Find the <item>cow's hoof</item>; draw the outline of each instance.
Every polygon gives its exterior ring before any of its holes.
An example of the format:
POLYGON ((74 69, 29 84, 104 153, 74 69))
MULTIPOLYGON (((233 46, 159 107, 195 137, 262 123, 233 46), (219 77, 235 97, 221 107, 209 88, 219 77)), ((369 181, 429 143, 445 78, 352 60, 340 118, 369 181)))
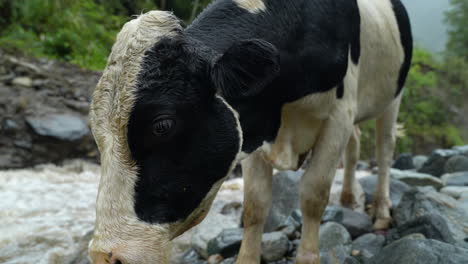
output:
POLYGON ((374 230, 386 230, 390 227, 392 220, 392 218, 390 217, 386 218, 377 218, 373 226, 374 230))
POLYGON ((320 256, 321 255, 312 253, 309 253, 305 254, 298 254, 296 258, 295 264, 320 264, 320 256))

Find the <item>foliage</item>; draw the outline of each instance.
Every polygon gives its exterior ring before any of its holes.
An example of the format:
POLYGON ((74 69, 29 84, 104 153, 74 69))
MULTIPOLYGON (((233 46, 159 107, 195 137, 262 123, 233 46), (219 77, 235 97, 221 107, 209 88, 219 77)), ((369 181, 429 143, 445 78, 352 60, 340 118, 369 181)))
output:
POLYGON ((452 56, 458 56, 462 58, 466 61, 468 61, 468 0, 450 0, 451 5, 451 9, 446 13, 446 22, 449 26, 449 40, 447 46, 447 53, 452 56))

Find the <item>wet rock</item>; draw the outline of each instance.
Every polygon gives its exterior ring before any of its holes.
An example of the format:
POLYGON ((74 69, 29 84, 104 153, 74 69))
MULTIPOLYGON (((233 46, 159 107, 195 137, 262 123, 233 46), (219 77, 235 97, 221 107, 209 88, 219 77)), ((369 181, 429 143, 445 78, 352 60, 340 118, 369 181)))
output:
POLYGON ((461 155, 456 155, 451 157, 446 161, 444 169, 445 174, 446 173, 452 173, 456 172, 467 171, 468 173, 468 157, 461 155))
POLYGON ((237 228, 231 229, 226 229, 221 232, 217 237, 209 241, 208 245, 207 250, 208 255, 212 255, 219 254, 225 258, 231 257, 238 253, 241 244, 243 233, 243 229, 237 228))
MULTIPOLYGON (((392 202, 392 207, 397 207, 400 202, 401 198, 406 191, 410 189, 410 188, 407 184, 395 179, 390 179, 390 198, 392 202)), ((378 179, 376 174, 368 177, 361 178, 359 181, 363 188, 366 198, 366 204, 372 204, 377 186, 378 179)))
POLYGON ((379 235, 371 233, 360 236, 352 242, 352 247, 351 245, 352 252, 356 253, 355 256, 362 262, 366 262, 375 255, 381 250, 385 243, 385 238, 383 235, 379 235))
POLYGON ((343 246, 349 254, 351 247, 351 237, 345 227, 337 223, 333 222, 328 222, 320 226, 319 236, 320 252, 327 252, 338 246, 343 246))
POLYGON ((438 240, 447 243, 454 244, 455 240, 452 236, 448 227, 447 223, 444 218, 439 215, 433 214, 427 214, 406 223, 396 228, 389 231, 386 236, 387 244, 389 244, 407 235, 417 233, 423 234, 426 238, 438 240))
POLYGON ((421 169, 426 161, 428 160, 428 157, 424 155, 417 155, 413 157, 413 161, 414 169, 417 170, 421 169))
POLYGON ((464 193, 468 193, 468 186, 446 186, 440 190, 440 192, 448 195, 456 199, 459 199, 462 195, 464 193))
POLYGON ((267 262, 276 261, 282 259, 286 254, 288 250, 288 239, 284 233, 280 232, 272 232, 270 233, 266 233, 262 235, 262 240, 261 244, 262 252, 262 259, 267 262))
POLYGON ((432 186, 437 189, 439 189, 443 187, 443 185, 442 181, 438 178, 428 174, 415 172, 411 171, 402 171, 394 169, 391 169, 391 177, 395 179, 399 180, 409 185, 414 186, 432 186))
POLYGON ((28 77, 17 77, 12 80, 12 84, 26 87, 32 87, 33 83, 32 79, 28 77))
POLYGON ((77 140, 90 133, 90 131, 86 123, 79 117, 74 115, 66 114, 51 114, 43 116, 35 116, 27 117, 26 121, 34 131, 37 135, 50 137, 66 141, 73 141, 77 140))
POLYGON ((439 177, 445 173, 444 169, 446 160, 452 155, 456 155, 456 152, 446 152, 442 150, 438 150, 440 151, 434 151, 430 156, 428 159, 418 171, 418 172, 432 175, 438 177, 439 177))
POLYGON ((453 186, 468 186, 468 171, 464 172, 461 172, 444 174, 441 178, 442 182, 443 180, 444 185, 453 186))
POLYGON ((345 208, 334 206, 328 206, 322 216, 322 221, 327 222, 336 222, 344 226, 352 237, 357 237, 361 235, 372 231, 372 222, 370 218, 365 214, 359 213, 347 208, 345 208))
POLYGON ((410 190, 405 193, 398 207, 394 208, 393 213, 393 219, 397 226, 403 226, 408 222, 413 221, 420 217, 430 214, 436 214, 443 217, 448 226, 452 236, 456 241, 457 245, 468 248, 468 241, 464 241, 468 235, 468 211, 463 206, 463 204, 449 196, 438 192, 434 188, 428 187, 423 188, 415 188, 410 190))
POLYGON ((194 233, 192 237, 192 245, 195 250, 204 258, 208 258, 210 254, 208 252, 208 242, 215 238, 225 229, 236 228, 237 224, 236 220, 229 216, 220 214, 210 213, 201 224, 196 227, 194 233))
POLYGON ((294 210, 299 209, 300 202, 299 197, 299 182, 301 177, 303 173, 303 169, 296 172, 292 171, 277 172, 273 177, 272 190, 272 205, 264 227, 264 232, 271 232, 277 229, 277 227, 287 219, 291 214, 294 210))
POLYGON ((392 168, 398 169, 401 170, 410 170, 415 168, 412 155, 409 153, 402 153, 404 154, 400 154, 394 162, 392 166, 392 168))
POLYGON ((435 240, 417 240, 406 238, 404 238, 393 243, 383 248, 378 255, 370 259, 369 264, 401 264, 405 263, 418 264, 460 264, 466 262, 468 255, 468 250, 435 240))

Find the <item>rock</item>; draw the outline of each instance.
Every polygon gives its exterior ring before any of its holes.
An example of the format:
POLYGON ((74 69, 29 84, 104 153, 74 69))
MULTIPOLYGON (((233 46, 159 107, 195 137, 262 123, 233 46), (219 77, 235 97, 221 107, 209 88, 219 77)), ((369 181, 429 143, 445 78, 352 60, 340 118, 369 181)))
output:
POLYGON ((342 246, 338 246, 336 247, 331 249, 327 251, 321 251, 320 254, 320 258, 321 264, 353 264, 354 259, 349 256, 349 249, 346 247, 342 246))
POLYGON ((406 263, 417 264, 460 264, 466 262, 468 255, 468 250, 435 240, 417 240, 406 238, 404 238, 385 247, 383 249, 379 254, 370 259, 369 264, 402 264, 406 263))
POLYGON ((280 232, 272 232, 270 233, 266 233, 262 235, 262 241, 261 245, 262 251, 262 259, 268 262, 275 261, 282 259, 286 254, 288 250, 288 239, 284 233, 280 232))
POLYGON ((225 259, 222 263, 221 261, 221 264, 235 264, 236 258, 229 258, 225 259))
MULTIPOLYGON (((332 205, 341 206, 341 195, 343 186, 344 176, 344 169, 338 169, 335 176, 333 183, 331 187, 328 205, 332 205)), ((355 202, 353 210, 359 212, 364 213, 365 209, 365 195, 362 187, 359 182, 359 181, 355 180, 353 187, 353 194, 355 202)), ((355 174, 356 179, 359 179, 371 174, 365 171, 356 171, 355 174)))
POLYGON ((466 171, 468 174, 468 157, 461 155, 456 155, 451 157, 447 160, 445 164, 444 171, 446 173, 450 173, 466 171))
POLYGON ((27 77, 18 77, 12 80, 12 84, 17 85, 18 85, 26 87, 32 87, 33 82, 31 78, 27 77))
POLYGON ((19 126, 16 122, 10 119, 4 119, 2 122, 2 127, 1 129, 6 131, 8 132, 12 132, 16 130, 18 130, 19 126))
POLYGON ((404 154, 400 154, 394 162, 392 166, 392 168, 398 169, 401 170, 410 170, 415 168, 412 155, 408 153, 402 153, 404 154))
POLYGON ((322 222, 336 222, 344 226, 352 237, 357 237, 361 235, 372 231, 372 222, 370 218, 365 214, 359 213, 347 208, 345 208, 334 206, 328 206, 322 216, 322 222))
POLYGON ((354 240, 351 247, 353 252, 357 251, 355 256, 362 262, 366 262, 375 255, 381 250, 385 243, 385 237, 382 235, 378 235, 371 233, 360 236, 355 240, 354 240))
POLYGON ((413 161, 414 169, 418 170, 422 168, 424 164, 428 159, 428 157, 424 155, 417 155, 413 157, 413 161))
POLYGON ((454 244, 455 240, 452 236, 449 229, 447 224, 444 218, 439 215, 435 214, 427 214, 408 222, 389 231, 386 236, 387 244, 389 244, 407 235, 417 233, 423 234, 425 238, 438 240, 447 243, 454 244))
MULTIPOLYGON (((401 198, 406 191, 410 189, 410 188, 407 184, 402 182, 395 179, 390 179, 390 198, 392 203, 392 207, 397 207, 400 202, 401 198)), ((365 193, 366 199, 366 204, 372 204, 377 186, 377 182, 378 180, 377 175, 374 175, 362 178, 359 181, 362 186, 365 193)))
POLYGON ((437 189, 439 189, 443 187, 443 185, 442 181, 438 178, 428 174, 415 172, 411 171, 402 171, 395 169, 391 169, 391 177, 395 179, 399 180, 409 185, 414 186, 432 186, 437 189))
POLYGON ((448 195, 456 199, 459 199, 462 195, 464 193, 468 193, 468 186, 446 186, 440 190, 440 192, 448 195))
POLYGON ((449 196, 437 192, 434 188, 428 187, 423 188, 415 188, 410 190, 405 193, 398 207, 394 208, 393 213, 393 219, 397 226, 401 226, 422 216, 430 214, 436 214, 443 217, 448 226, 452 236, 456 241, 457 245, 468 248, 468 241, 464 241, 468 234, 468 211, 463 206, 463 204, 449 196))
POLYGON ((296 172, 292 171, 285 171, 276 173, 273 177, 272 190, 272 205, 264 227, 264 232, 271 232, 277 229, 277 227, 287 219, 291 214, 294 210, 299 209, 300 204, 299 195, 299 189, 298 185, 301 177, 303 173, 303 169, 296 172))
POLYGON ((461 155, 468 155, 468 145, 463 145, 465 146, 456 146, 452 148, 452 149, 456 151, 461 155))
POLYGON ((209 264, 220 264, 224 259, 221 255, 217 254, 218 255, 213 255, 209 257, 207 261, 208 263, 209 264))
POLYGON ((356 171, 369 170, 370 168, 370 164, 367 162, 363 161, 359 160, 361 161, 358 161, 356 167, 356 171))
POLYGON ((185 255, 183 255, 181 258, 181 259, 177 261, 177 264, 186 264, 201 263, 202 261, 200 258, 200 257, 196 251, 192 249, 183 254, 185 255))
POLYGON ((444 174, 441 178, 442 182, 443 180, 444 185, 455 186, 468 186, 468 171, 464 172, 460 172, 444 174))
POLYGON ((38 135, 50 137, 65 141, 74 141, 79 139, 91 132, 90 131, 87 125, 81 118, 74 115, 66 114, 51 114, 43 116, 35 116, 27 117, 26 121, 34 131, 38 135))
POLYGON ((351 237, 345 227, 337 223, 333 222, 328 222, 320 226, 319 237, 319 244, 321 252, 327 252, 331 250, 336 247, 341 246, 345 247, 346 250, 349 254, 351 247, 351 237))
POLYGON ((226 229, 221 232, 218 236, 208 242, 207 252, 209 256, 210 255, 220 254, 222 257, 226 258, 231 257, 237 254, 240 248, 241 243, 243 234, 243 229, 237 228, 232 229, 226 229))
MULTIPOLYGON (((446 160, 449 158, 452 153, 447 153, 441 150, 437 151, 434 151, 430 156, 428 159, 418 171, 418 172, 423 173, 429 174, 434 176, 439 177, 445 173, 444 169, 446 160)), ((454 156, 457 153, 453 153, 454 156)))
POLYGON ((215 213, 216 212, 211 211, 201 224, 195 227, 194 233, 192 237, 192 245, 196 252, 206 259, 209 257, 208 251, 208 242, 215 238, 225 229, 236 228, 238 225, 235 219, 229 216, 224 215, 215 213))

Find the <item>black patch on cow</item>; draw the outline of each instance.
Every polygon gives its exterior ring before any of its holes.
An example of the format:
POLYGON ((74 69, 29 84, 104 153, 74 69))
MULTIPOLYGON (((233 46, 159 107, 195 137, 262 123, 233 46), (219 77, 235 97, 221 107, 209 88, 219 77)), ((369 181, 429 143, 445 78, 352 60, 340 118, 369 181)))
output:
POLYGON ((413 40, 412 36, 410 20, 406 10, 404 6, 400 0, 391 0, 398 25, 401 39, 401 43, 403 47, 404 53, 404 61, 400 70, 398 82, 398 88, 395 96, 398 96, 403 88, 411 65, 412 56, 413 48, 413 40))
POLYGON ((357 63, 360 55, 360 22, 359 11, 356 0, 271 0, 265 1, 266 11, 253 14, 237 6, 232 0, 216 0, 185 30, 187 35, 203 43, 220 55, 224 54, 235 43, 250 39, 260 39, 274 45, 280 54, 280 74, 258 93, 252 96, 240 98, 227 97, 226 100, 240 113, 240 120, 244 135, 243 151, 250 152, 256 149, 265 141, 273 141, 280 127, 281 109, 284 104, 314 93, 326 92, 338 86, 343 80, 347 70, 350 50, 353 62, 357 63))
POLYGON ((206 60, 182 37, 166 38, 161 40, 146 53, 138 78, 136 94, 137 98, 130 116, 128 127, 128 142, 132 156, 138 167, 138 177, 135 188, 135 200, 134 209, 139 219, 151 223, 169 223, 184 219, 197 207, 215 183, 226 175, 239 150, 240 140, 234 115, 219 98, 215 97, 215 91, 210 81, 210 62, 206 60), (156 127, 156 132, 165 131, 164 135, 154 134, 153 124, 162 120, 169 120, 156 127), (172 130, 164 130, 172 124, 172 130))
POLYGON ((338 86, 336 91, 336 95, 338 99, 339 99, 343 98, 344 94, 344 82, 341 82, 338 86))

